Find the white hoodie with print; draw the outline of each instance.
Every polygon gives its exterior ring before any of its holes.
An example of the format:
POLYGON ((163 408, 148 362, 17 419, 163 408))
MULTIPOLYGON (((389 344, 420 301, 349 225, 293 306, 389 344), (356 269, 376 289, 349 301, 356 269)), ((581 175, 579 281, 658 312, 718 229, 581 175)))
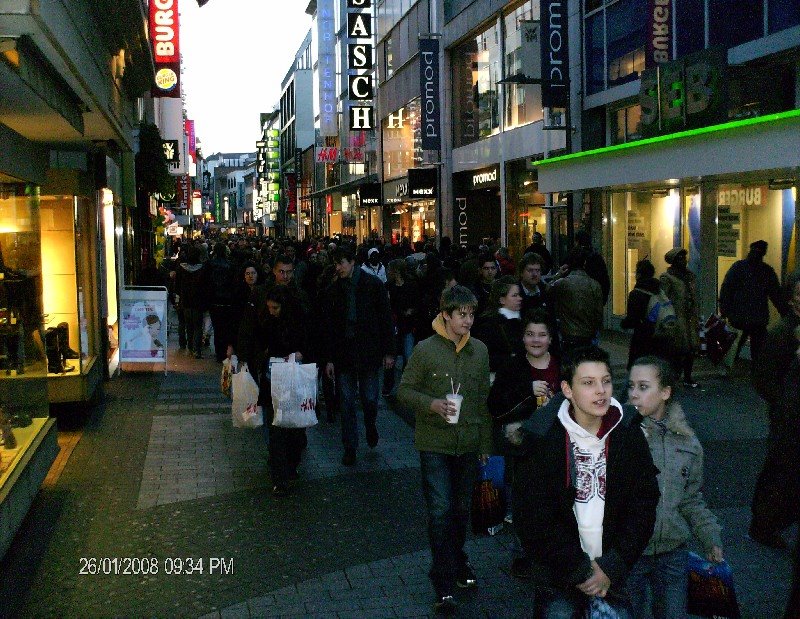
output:
POLYGON ((572 449, 574 468, 576 496, 573 508, 577 521, 582 548, 592 560, 603 555, 602 543, 606 488, 606 447, 609 436, 622 419, 622 405, 612 397, 609 415, 618 412, 616 421, 601 438, 582 428, 572 417, 569 412, 571 404, 568 399, 563 402, 558 413, 559 421, 568 433, 572 449))

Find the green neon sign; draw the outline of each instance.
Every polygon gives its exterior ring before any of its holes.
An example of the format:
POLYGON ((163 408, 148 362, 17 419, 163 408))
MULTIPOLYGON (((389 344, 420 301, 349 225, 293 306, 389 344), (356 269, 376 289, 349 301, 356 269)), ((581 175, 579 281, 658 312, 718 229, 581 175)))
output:
POLYGON ((716 125, 683 131, 667 135, 659 136, 621 144, 564 155, 533 162, 533 165, 539 167, 571 160, 604 155, 608 153, 629 150, 651 144, 663 143, 690 137, 733 130, 744 127, 755 126, 790 119, 800 118, 800 109, 790 110, 790 111, 733 121, 716 125))

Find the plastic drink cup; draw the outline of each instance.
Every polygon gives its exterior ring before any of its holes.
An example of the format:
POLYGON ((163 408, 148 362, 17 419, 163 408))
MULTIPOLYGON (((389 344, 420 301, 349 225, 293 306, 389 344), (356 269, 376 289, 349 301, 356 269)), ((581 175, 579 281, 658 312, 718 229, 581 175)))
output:
POLYGON ((448 423, 455 424, 457 423, 460 415, 461 406, 463 401, 463 395, 451 393, 446 395, 446 399, 451 402, 455 405, 455 414, 447 417, 448 423))

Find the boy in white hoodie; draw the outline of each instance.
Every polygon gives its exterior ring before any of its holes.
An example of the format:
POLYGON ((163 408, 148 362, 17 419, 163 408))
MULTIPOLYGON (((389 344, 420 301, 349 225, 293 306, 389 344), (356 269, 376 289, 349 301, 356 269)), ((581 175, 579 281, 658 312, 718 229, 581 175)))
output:
POLYGON ((612 377, 607 352, 594 346, 576 349, 562 368, 562 393, 534 413, 521 427, 526 455, 517 461, 514 477, 515 514, 514 523, 526 552, 533 559, 537 604, 546 619, 568 618, 583 611, 593 597, 607 598, 623 618, 628 616, 628 597, 625 585, 628 572, 638 559, 652 535, 659 495, 656 469, 639 425, 641 418, 633 407, 624 406, 612 397, 612 377))

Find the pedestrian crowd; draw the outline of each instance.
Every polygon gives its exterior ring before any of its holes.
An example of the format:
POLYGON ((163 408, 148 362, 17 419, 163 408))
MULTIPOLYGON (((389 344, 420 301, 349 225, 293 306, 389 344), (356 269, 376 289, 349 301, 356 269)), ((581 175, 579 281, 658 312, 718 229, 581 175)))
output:
MULTIPOLYGON (((235 353, 259 384, 273 495, 283 497, 291 491, 306 444, 305 430, 272 426, 270 358, 279 357, 318 364, 321 396, 317 417, 341 424, 342 465, 356 465, 362 409, 365 443, 375 449, 380 439, 376 423, 380 394, 413 413, 432 563, 430 572, 437 614, 455 613, 457 589, 477 586, 476 574, 464 550, 474 488, 481 464, 493 455, 504 456, 516 550, 510 572, 533 583, 533 615, 556 619, 578 616, 598 600, 616 617, 686 617, 688 549, 694 537, 711 563, 724 560, 721 527, 703 500, 703 449, 678 398, 681 388, 698 388, 692 369, 700 347, 700 321, 694 275, 688 267, 687 250, 676 246, 663 257, 669 267, 658 277, 650 260, 639 261, 622 328, 633 330, 628 361, 627 404, 612 397, 612 365, 598 341, 611 285, 607 265, 584 231, 561 265, 556 264, 538 233, 517 264, 492 238, 475 248, 454 247, 447 239, 388 245, 375 238, 360 245, 344 237, 295 241, 241 237, 187 241, 174 248, 168 279, 179 318, 179 346, 199 358, 205 346, 206 312, 213 329, 214 356, 221 362, 235 353)), ((733 359, 749 336, 754 386, 769 405, 770 430, 767 457, 752 503, 751 539, 774 548, 787 548, 782 532, 798 520, 798 478, 792 467, 800 455, 796 434, 800 427, 800 275, 793 273, 782 288, 774 271, 764 261, 768 244, 757 240, 746 259, 733 264, 724 279, 719 297, 720 317, 742 332, 733 359), (770 299, 782 319, 768 332, 770 299)), ((800 612, 800 596, 795 587, 787 617, 800 612)))

